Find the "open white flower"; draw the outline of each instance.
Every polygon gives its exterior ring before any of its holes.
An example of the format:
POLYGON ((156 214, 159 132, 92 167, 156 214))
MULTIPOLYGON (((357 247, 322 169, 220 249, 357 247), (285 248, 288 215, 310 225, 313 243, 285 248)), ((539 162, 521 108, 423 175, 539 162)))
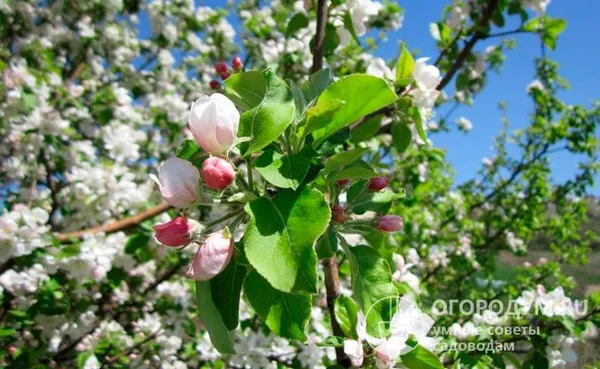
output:
POLYGON ((209 96, 202 96, 192 105, 188 121, 190 130, 196 142, 207 152, 213 154, 224 154, 228 152, 234 144, 237 134, 240 117, 238 110, 230 99, 220 93, 215 93, 209 96))

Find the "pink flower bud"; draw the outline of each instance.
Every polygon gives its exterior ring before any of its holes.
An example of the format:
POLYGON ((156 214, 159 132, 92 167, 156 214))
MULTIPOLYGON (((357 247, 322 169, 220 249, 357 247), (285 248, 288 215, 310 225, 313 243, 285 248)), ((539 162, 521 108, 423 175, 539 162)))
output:
POLYGON ((215 65, 215 72, 218 74, 226 73, 228 71, 228 67, 226 63, 221 61, 222 62, 217 62, 215 65))
POLYGON ((231 64, 233 69, 237 71, 243 68, 243 64, 241 59, 239 56, 235 56, 233 59, 231 64))
POLYGON ((342 187, 346 186, 349 182, 349 179, 341 179, 343 180, 339 180, 336 182, 338 186, 342 187))
POLYGON ((240 114, 232 101, 225 96, 219 93, 214 93, 209 96, 202 96, 192 105, 188 120, 189 127, 196 142, 207 152, 213 154, 225 154, 230 150, 234 143, 237 135, 240 118, 240 114))
POLYGON ((387 215, 379 217, 377 229, 386 232, 394 232, 402 229, 403 225, 403 219, 401 216, 393 215, 387 215))
POLYGON ((157 224, 153 226, 156 238, 162 245, 173 247, 181 247, 189 244, 196 233, 201 231, 202 226, 196 221, 180 216, 164 224, 157 224))
POLYGON ((186 274, 189 277, 196 280, 209 280, 224 270, 230 261, 234 247, 234 242, 228 229, 225 228, 217 232, 210 234, 199 248, 197 253, 186 274))
POLYGON ((204 161, 202 165, 202 176, 205 183, 209 188, 216 190, 222 190, 231 184, 236 174, 234 168, 227 160, 217 157, 210 157, 204 161))
POLYGON ((163 163, 159 169, 158 179, 155 175, 150 175, 151 179, 158 184, 163 199, 172 206, 180 208, 186 208, 192 206, 197 200, 200 184, 200 175, 196 167, 186 160, 173 157, 163 163))
POLYGON ((370 179, 368 186, 369 190, 374 191, 380 191, 385 188, 386 188, 389 182, 389 178, 382 176, 378 176, 380 177, 375 177, 370 179))
POLYGON ((91 276, 95 281, 99 281, 103 280, 106 276, 107 272, 106 268, 100 265, 96 265, 92 270, 91 276))
POLYGON ((215 90, 220 89, 221 85, 218 81, 214 80, 211 80, 209 83, 210 88, 215 90))
POLYGON ((345 213, 345 208, 338 204, 336 204, 332 206, 332 217, 335 222, 341 223, 345 222, 348 218, 348 217, 345 213))
POLYGON ((11 345, 11 346, 8 347, 8 351, 11 356, 15 354, 17 350, 17 348, 16 347, 11 345))
POLYGON ((218 75, 220 76, 222 80, 226 80, 228 77, 229 79, 230 73, 226 71, 227 72, 223 72, 218 75))

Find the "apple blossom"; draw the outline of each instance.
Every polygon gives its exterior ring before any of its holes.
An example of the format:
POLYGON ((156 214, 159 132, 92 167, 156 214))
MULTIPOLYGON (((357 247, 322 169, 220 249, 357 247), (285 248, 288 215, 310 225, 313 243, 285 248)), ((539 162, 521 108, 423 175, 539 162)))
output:
POLYGON ((366 330, 366 318, 362 312, 358 311, 357 317, 356 330, 357 336, 357 340, 349 339, 344 340, 344 352, 348 357, 350 359, 353 366, 360 367, 364 360, 364 356, 363 341, 367 340, 368 336, 366 330))
POLYGON ((234 241, 228 229, 225 228, 209 235, 200 246, 186 274, 189 277, 196 280, 209 280, 224 270, 229 263, 234 250, 234 241))
POLYGON ((233 69, 237 71, 242 69, 243 68, 243 64, 241 59, 239 56, 235 56, 233 59, 231 64, 233 69))
POLYGON ((345 208, 338 204, 336 204, 332 206, 332 217, 335 222, 342 223, 349 219, 349 218, 345 213, 345 208))
POLYGON ((192 106, 188 120, 189 127, 196 142, 207 152, 213 154, 224 154, 228 152, 234 144, 237 134, 240 117, 238 110, 230 99, 220 93, 215 93, 209 96, 205 95, 196 100, 192 106))
POLYGON ((215 90, 220 89, 221 85, 218 81, 214 80, 211 80, 209 84, 210 88, 215 90))
POLYGON ((214 67, 216 73, 220 75, 224 73, 227 73, 228 69, 228 67, 226 63, 221 61, 219 62, 217 62, 214 67))
POLYGON ((173 157, 163 163, 159 169, 158 178, 153 173, 149 176, 159 187, 161 194, 166 202, 175 207, 182 208, 186 208, 191 206, 197 201, 200 185, 200 175, 196 167, 186 160, 173 157))
POLYGON ((420 90, 427 91, 436 89, 437 86, 440 81, 440 72, 438 68, 433 65, 429 65, 426 63, 430 58, 420 58, 416 60, 413 72, 413 76, 417 85, 420 90))
POLYGON ((221 190, 229 186, 232 182, 236 173, 231 163, 224 159, 219 157, 210 157, 203 162, 201 171, 203 180, 208 187, 215 190, 221 190))
POLYGON ((393 215, 386 215, 379 217, 378 222, 377 229, 386 232, 395 232, 403 228, 403 219, 401 216, 393 215))
POLYGON ((173 247, 179 247, 188 245, 193 239, 202 229, 200 223, 182 216, 179 216, 166 223, 153 225, 156 239, 163 245, 173 247))
POLYGON ((368 185, 368 189, 372 191, 378 191, 382 190, 387 187, 387 186, 389 182, 389 178, 384 176, 379 176, 370 179, 368 185))

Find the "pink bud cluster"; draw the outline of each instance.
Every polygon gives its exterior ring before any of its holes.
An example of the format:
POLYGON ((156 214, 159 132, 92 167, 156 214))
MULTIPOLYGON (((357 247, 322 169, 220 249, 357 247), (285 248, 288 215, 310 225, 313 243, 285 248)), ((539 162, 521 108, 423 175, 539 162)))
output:
MULTIPOLYGON (((229 67, 226 62, 220 61, 215 64, 214 68, 217 75, 224 81, 231 75, 229 67)), ((232 60, 231 67, 235 72, 239 71, 243 69, 243 62, 239 56, 235 56, 232 60)), ((221 85, 217 80, 211 80, 209 84, 211 89, 220 89, 221 85)))
MULTIPOLYGON (((395 232, 401 230, 403 227, 403 217, 396 215, 386 215, 378 217, 375 221, 375 227, 379 230, 385 232, 395 232)), ((331 209, 333 221, 337 223, 343 223, 351 219, 350 213, 348 214, 349 210, 338 204, 334 204, 331 209)), ((390 178, 385 176, 378 176, 370 179, 367 185, 368 191, 377 192, 383 190, 388 186, 390 178)), ((338 186, 343 187, 347 186, 350 181, 347 178, 336 182, 338 186)))
POLYGON ((196 280, 209 280, 224 270, 229 263, 234 249, 234 242, 228 229, 226 228, 210 234, 202 241, 202 226, 197 222, 182 216, 180 216, 166 223, 153 225, 156 239, 165 246, 174 247, 184 247, 195 241, 200 241, 198 250, 186 274, 189 277, 196 280))

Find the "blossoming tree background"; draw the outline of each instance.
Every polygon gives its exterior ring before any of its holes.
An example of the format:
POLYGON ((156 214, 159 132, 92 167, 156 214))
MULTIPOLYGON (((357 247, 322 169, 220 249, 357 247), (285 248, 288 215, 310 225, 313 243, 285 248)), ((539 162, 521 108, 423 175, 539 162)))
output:
MULTIPOLYGON (((566 21, 545 15, 549 0, 453 0, 429 28, 439 50, 436 55, 418 55, 418 46, 397 42, 397 57, 387 61, 373 55, 388 33, 403 26, 402 3, 366 0, 242 1, 211 8, 189 1, 88 0, 6 1, 0 4, 1 71, 0 168, 0 366, 11 368, 395 368, 560 368, 598 365, 596 329, 600 324, 600 294, 573 294, 577 281, 562 269, 583 268, 599 236, 587 226, 588 214, 597 204, 586 198, 598 169, 596 125, 600 119, 600 105, 567 105, 557 95, 567 84, 545 51, 557 48, 566 21), (522 35, 539 39, 540 55, 535 61, 536 73, 527 89, 532 104, 528 126, 512 131, 507 123, 495 139, 494 154, 471 181, 455 184, 445 150, 435 145, 435 138, 453 129, 447 118, 435 113, 440 106, 468 106, 487 87, 489 72, 501 72, 505 54, 522 35), (551 181, 550 154, 568 152, 576 169, 572 177, 559 183, 551 181), (540 246, 549 257, 522 262, 540 246), (143 27, 152 29, 149 39, 140 36, 143 27), (518 29, 504 26, 518 19, 518 29), (481 40, 495 44, 482 49, 481 40)), ((472 122, 459 117, 458 129, 469 132, 472 122)))

